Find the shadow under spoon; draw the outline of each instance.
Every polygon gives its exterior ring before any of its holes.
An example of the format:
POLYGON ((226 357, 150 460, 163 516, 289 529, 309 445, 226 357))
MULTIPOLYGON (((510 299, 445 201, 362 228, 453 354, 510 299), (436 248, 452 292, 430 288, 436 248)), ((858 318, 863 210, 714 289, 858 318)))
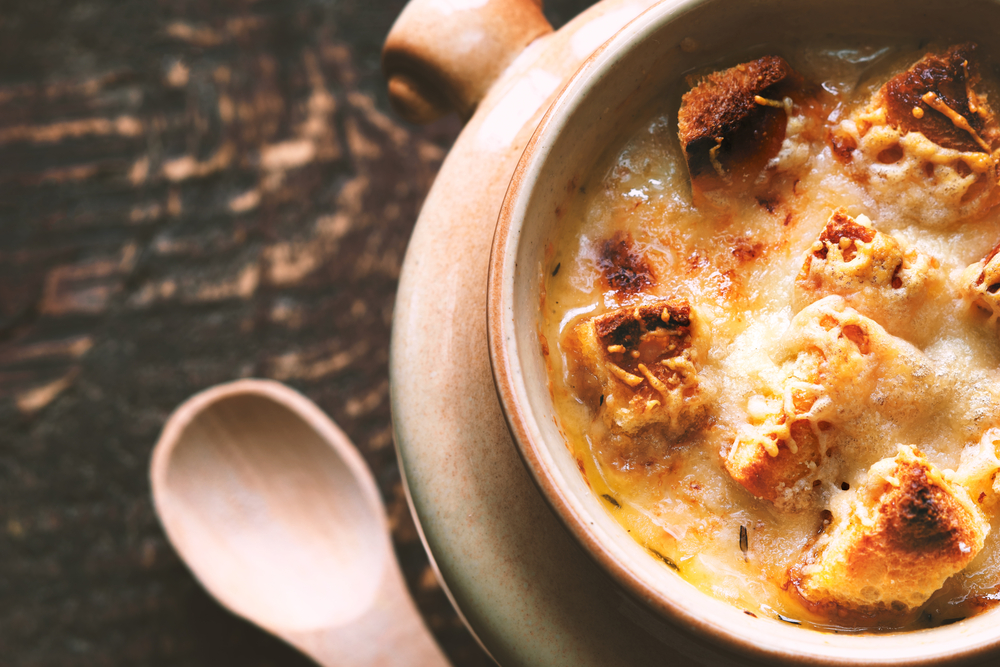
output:
POLYGON ((242 380, 208 389, 183 403, 168 420, 152 455, 151 478, 154 505, 169 539, 201 584, 225 607, 292 644, 325 667, 443 667, 449 664, 429 633, 408 592, 393 551, 385 511, 372 475, 349 439, 315 404, 286 386, 267 380, 242 380))

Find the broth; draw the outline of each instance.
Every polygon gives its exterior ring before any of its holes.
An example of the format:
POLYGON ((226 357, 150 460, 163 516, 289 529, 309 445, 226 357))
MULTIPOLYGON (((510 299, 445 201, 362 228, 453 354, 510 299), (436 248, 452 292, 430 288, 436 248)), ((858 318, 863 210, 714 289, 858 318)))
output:
MULTIPOLYGON (((701 199, 696 205, 677 132, 679 99, 668 101, 623 143, 606 155, 570 199, 548 261, 542 304, 542 335, 546 341, 553 399, 569 444, 593 490, 620 525, 648 551, 701 590, 756 615, 837 631, 870 631, 937 626, 972 615, 1000 600, 1000 510, 985 511, 992 528, 980 553, 916 610, 896 617, 848 618, 803 600, 792 580, 848 509, 876 460, 895 456, 899 445, 916 445, 939 470, 958 471, 964 451, 973 451, 989 428, 1000 426, 1000 344, 988 314, 970 305, 959 288, 966 267, 983 259, 1000 239, 1000 206, 967 220, 930 224, 902 203, 887 202, 855 178, 836 155, 829 137, 889 79, 934 48, 890 43, 861 49, 843 45, 782 48, 780 53, 804 78, 819 85, 814 104, 796 111, 800 124, 785 131, 796 143, 784 158, 799 164, 774 178, 766 194, 701 199), (920 358, 920 369, 900 388, 910 407, 902 420, 896 413, 863 412, 852 426, 866 435, 850 441, 853 453, 796 508, 759 498, 732 479, 724 459, 762 404, 762 388, 780 369, 781 341, 787 338, 801 304, 795 304, 796 280, 832 213, 838 209, 855 219, 869 218, 877 231, 889 235, 934 261, 940 284, 932 294, 910 305, 914 314, 885 324, 893 339, 920 358), (606 423, 603 387, 582 358, 579 324, 614 309, 680 299, 691 302, 708 338, 699 360, 710 407, 698 426, 676 437, 655 429, 626 432, 606 423)), ((986 77, 977 87, 992 102, 999 100, 986 77)), ((877 322, 881 315, 858 308, 877 322)))

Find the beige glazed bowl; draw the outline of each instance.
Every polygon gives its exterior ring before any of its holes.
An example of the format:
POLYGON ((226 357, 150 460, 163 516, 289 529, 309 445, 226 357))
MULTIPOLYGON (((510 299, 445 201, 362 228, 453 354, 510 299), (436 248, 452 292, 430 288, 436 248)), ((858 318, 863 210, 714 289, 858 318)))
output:
POLYGON ((1000 664, 1000 608, 934 629, 884 634, 840 634, 812 630, 765 618, 757 618, 702 593, 651 556, 623 530, 589 488, 562 434, 553 406, 540 339, 540 297, 546 265, 545 254, 565 219, 556 212, 605 151, 623 143, 641 119, 652 117, 651 105, 679 102, 685 73, 709 66, 734 64, 733 56, 762 44, 774 45, 777 53, 788 39, 870 37, 877 41, 927 39, 978 42, 992 62, 997 62, 997 37, 1000 33, 1000 3, 985 0, 953 2, 870 0, 819 2, 811 0, 692 0, 656 5, 632 22, 585 62, 549 110, 524 153, 508 190, 494 240, 488 298, 489 342, 496 386, 508 423, 526 465, 547 501, 583 547, 626 591, 698 641, 722 648, 740 662, 824 665, 921 665, 1000 664))

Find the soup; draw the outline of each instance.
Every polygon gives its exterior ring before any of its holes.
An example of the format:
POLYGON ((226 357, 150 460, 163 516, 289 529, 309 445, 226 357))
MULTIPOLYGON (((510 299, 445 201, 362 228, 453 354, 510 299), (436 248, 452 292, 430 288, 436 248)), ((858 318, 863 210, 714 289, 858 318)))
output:
POLYGON ((541 332, 560 424, 589 484, 623 528, 656 558, 699 588, 754 615, 839 631, 872 631, 935 626, 965 618, 1000 600, 1000 520, 997 445, 1000 441, 1000 343, 995 321, 1000 315, 1000 189, 997 185, 1000 130, 987 103, 1000 97, 975 44, 787 47, 693 75, 683 99, 669 100, 622 144, 612 150, 566 203, 559 237, 548 252, 541 332))

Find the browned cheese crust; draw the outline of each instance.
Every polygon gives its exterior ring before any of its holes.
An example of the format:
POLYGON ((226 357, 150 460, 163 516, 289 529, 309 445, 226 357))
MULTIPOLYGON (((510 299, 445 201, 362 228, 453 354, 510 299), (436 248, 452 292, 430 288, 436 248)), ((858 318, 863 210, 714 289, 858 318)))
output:
POLYGON ((976 69, 975 44, 954 45, 942 53, 930 53, 905 71, 892 78, 874 94, 867 105, 854 113, 831 132, 830 143, 835 156, 850 167, 854 178, 867 186, 876 205, 893 205, 906 216, 930 226, 945 226, 960 220, 980 215, 996 204, 1000 196, 997 188, 1000 127, 985 98, 974 90, 980 79, 976 69))
POLYGON ((817 240, 806 254, 795 284, 793 307, 797 310, 826 296, 836 294, 844 297, 847 304, 868 316, 876 319, 891 333, 911 340, 919 339, 922 331, 929 330, 922 308, 943 293, 945 280, 937 260, 913 249, 903 240, 878 231, 866 217, 853 218, 843 209, 836 209, 817 240))
POLYGON ((599 380, 603 393, 602 408, 606 424, 614 430, 633 433, 654 424, 663 428, 667 437, 678 437, 704 414, 709 397, 700 374, 699 346, 694 331, 696 314, 687 301, 677 300, 617 309, 585 321, 576 328, 585 365, 599 380))
POLYGON ((777 154, 785 137, 786 111, 781 100, 801 89, 803 80, 782 57, 769 56, 711 74, 683 96, 679 114, 679 137, 695 189, 711 190, 723 187, 740 188, 752 185, 769 160, 777 154))
POLYGON ((950 576, 964 568, 981 551, 990 523, 961 486, 951 484, 918 450, 910 446, 900 446, 896 457, 878 462, 870 469, 868 481, 859 489, 847 515, 838 520, 828 540, 821 540, 818 559, 802 567, 793 577, 799 593, 813 607, 833 616, 878 620, 899 617, 922 605, 950 576))
MULTIPOLYGON (((974 44, 962 44, 927 54, 883 84, 872 83, 845 109, 845 99, 809 83, 780 56, 768 56, 707 75, 681 98, 677 130, 691 179, 693 209, 684 200, 676 233, 643 211, 623 225, 616 217, 600 223, 620 228, 596 244, 583 274, 617 303, 646 301, 587 318, 561 338, 573 351, 567 376, 584 389, 571 397, 588 405, 581 428, 609 489, 623 478, 622 495, 662 529, 683 514, 724 526, 723 513, 752 515, 768 550, 757 573, 776 603, 843 627, 896 628, 912 624, 927 601, 980 553, 1000 501, 1000 392, 982 358, 988 339, 962 348, 953 343, 977 326, 971 317, 954 323, 957 286, 969 306, 1000 320, 1000 244, 958 278, 954 265, 964 238, 976 244, 989 230, 968 228, 950 235, 956 223, 996 222, 985 215, 1000 202, 1000 125, 981 91, 974 44), (962 455, 957 470, 939 470, 909 441, 922 444, 942 466, 962 455), (685 299, 658 296, 671 291, 695 295, 701 312, 685 299), (632 237, 636 229, 655 238, 649 248, 632 237), (790 271, 785 260, 811 243, 790 271), (788 306, 793 319, 779 335, 788 306), (719 331, 714 348, 708 326, 719 331), (726 500, 709 507, 708 496, 726 500)), ((716 540, 691 580, 717 572, 715 561, 731 566, 716 540)), ((702 547, 685 522, 665 533, 687 553, 702 547)), ((741 551, 750 563, 749 538, 741 519, 741 551)), ((957 604, 949 586, 939 604, 957 604)), ((955 581, 955 590, 980 587, 955 581)), ((614 207, 613 216, 633 214, 614 207)))

